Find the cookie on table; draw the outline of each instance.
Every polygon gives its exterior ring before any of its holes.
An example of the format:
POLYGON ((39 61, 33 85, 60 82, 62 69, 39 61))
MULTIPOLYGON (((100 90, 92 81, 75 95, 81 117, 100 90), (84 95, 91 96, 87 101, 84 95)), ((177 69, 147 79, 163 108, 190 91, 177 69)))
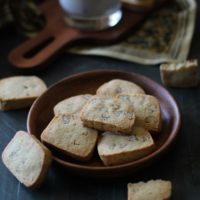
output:
POLYGON ((5 165, 14 176, 22 183, 27 187, 36 187, 40 185, 45 177, 46 174, 48 170, 52 160, 52 156, 50 151, 33 136, 23 131, 18 131, 9 143, 4 150, 2 154, 2 158, 3 162, 5 165))
POLYGON ((0 80, 0 110, 9 110, 30 107, 34 100, 42 94, 47 88, 44 82, 39 78, 35 76, 15 76, 6 78, 0 80))
POLYGON ((110 81, 105 83, 98 88, 96 92, 97 96, 98 95, 109 97, 114 97, 118 95, 119 94, 123 93, 130 94, 134 94, 138 93, 141 94, 145 94, 144 90, 141 87, 134 83, 129 81, 118 79, 114 79, 110 81))
POLYGON ((130 135, 121 135, 108 132, 103 133, 100 137, 97 148, 98 149, 98 153, 101 159, 105 165, 117 165, 122 164, 133 161, 142 157, 150 153, 154 150, 155 145, 153 140, 149 132, 143 128, 141 127, 135 127, 130 135))
POLYGON ((160 67, 160 71, 161 79, 164 85, 173 87, 182 88, 194 87, 198 85, 199 80, 198 69, 198 64, 197 60, 188 60, 188 61, 176 63, 161 64, 160 67))
POLYGON ((147 182, 129 183, 128 186, 128 200, 169 200, 171 196, 172 190, 172 185, 170 181, 162 180, 150 180, 147 182))
POLYGON ((63 115, 65 114, 61 115, 55 116, 49 124, 42 133, 41 136, 41 140, 45 143, 53 147, 67 155, 73 158, 78 160, 85 161, 89 160, 92 156, 95 148, 98 136, 98 134, 97 130, 85 127, 81 121, 78 115, 63 115))
POLYGON ((118 98, 128 102, 133 106, 135 115, 136 116, 135 125, 137 126, 141 126, 151 131, 158 132, 161 130, 162 121, 161 117, 161 113, 160 106, 159 102, 156 97, 150 95, 140 94, 131 95, 123 94, 122 94, 117 97, 118 98))
POLYGON ((119 99, 116 99, 108 97, 97 96, 93 96, 87 103, 83 108, 80 115, 82 121, 83 121, 84 125, 98 130, 116 132, 129 133, 132 131, 134 124, 135 120, 135 116, 133 108, 129 103, 119 99))
POLYGON ((54 113, 55 115, 64 114, 73 114, 79 112, 87 102, 87 101, 93 96, 89 94, 85 94, 83 95, 79 95, 68 98, 61 101, 55 105, 54 109, 54 113))

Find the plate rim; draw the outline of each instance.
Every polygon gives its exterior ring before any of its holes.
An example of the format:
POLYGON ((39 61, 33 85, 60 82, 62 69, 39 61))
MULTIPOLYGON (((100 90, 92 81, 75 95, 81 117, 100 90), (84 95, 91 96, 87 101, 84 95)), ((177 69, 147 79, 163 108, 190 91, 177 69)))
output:
POLYGON ((134 161, 123 164, 111 166, 87 166, 70 162, 69 161, 65 161, 53 155, 53 160, 55 161, 66 168, 89 171, 97 171, 101 172, 106 171, 111 171, 124 169, 133 167, 150 162, 158 158, 162 155, 167 152, 174 143, 175 142, 181 127, 181 120, 182 118, 179 106, 176 100, 172 94, 163 86, 159 83, 148 77, 139 73, 120 70, 102 69, 96 69, 98 70, 93 70, 76 73, 68 76, 56 82, 49 86, 45 92, 35 100, 30 109, 28 114, 27 121, 27 129, 29 134, 32 134, 31 127, 31 118, 32 114, 34 111, 35 107, 43 96, 58 85, 64 83, 62 82, 68 81, 79 78, 81 76, 90 76, 94 74, 111 73, 109 74, 116 73, 123 74, 125 75, 132 76, 137 76, 145 80, 145 79, 151 82, 155 85, 162 89, 171 99, 174 105, 175 109, 174 113, 176 113, 176 118, 173 129, 171 131, 169 136, 162 146, 146 156, 143 157, 134 161))

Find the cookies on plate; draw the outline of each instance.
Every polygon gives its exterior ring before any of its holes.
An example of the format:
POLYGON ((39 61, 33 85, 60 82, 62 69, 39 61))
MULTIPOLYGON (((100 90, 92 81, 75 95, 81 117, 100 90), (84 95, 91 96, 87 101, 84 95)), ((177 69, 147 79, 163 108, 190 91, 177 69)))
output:
POLYGON ((105 132, 103 134, 99 133, 99 140, 97 148, 101 159, 105 165, 117 165, 133 161, 142 157, 148 154, 154 150, 155 144, 148 130, 159 131, 160 129, 161 121, 160 106, 158 101, 155 97, 145 94, 143 89, 131 82, 118 79, 115 79, 102 85, 96 93, 101 95, 94 95, 86 94, 74 96, 64 100, 55 105, 54 110, 55 116, 46 128, 41 135, 41 140, 46 144, 55 148, 59 151, 75 159, 83 161, 88 161, 92 156, 97 142, 98 134, 97 130, 105 132), (101 89, 106 88, 111 84, 117 87, 112 91, 108 90, 108 94, 102 96, 101 89), (129 88, 133 92, 128 95, 120 92, 129 91, 129 88), (121 85, 118 90, 114 90, 118 87, 117 85, 121 85))
POLYGON ((15 76, 6 78, 0 80, 0 110, 9 110, 30 107, 34 100, 42 94, 47 88, 44 82, 39 78, 35 76, 15 76))
POLYGON ((98 88, 96 92, 97 95, 109 97, 114 97, 118 95, 119 94, 125 93, 128 94, 135 94, 139 93, 140 94, 144 94, 145 92, 140 86, 132 82, 120 79, 114 79, 110 81, 105 83, 98 88))
POLYGON ((154 96, 142 94, 129 95, 125 94, 122 94, 117 97, 118 98, 128 102, 133 106, 135 115, 136 116, 135 125, 137 126, 141 126, 147 129, 148 130, 157 132, 160 131, 162 122, 161 118, 161 114, 159 102, 154 96))
POLYGON ((58 103, 54 106, 54 113, 55 115, 64 114, 74 114, 80 111, 87 102, 92 96, 93 95, 87 94, 83 94, 85 95, 81 95, 73 96, 69 98, 63 100, 58 103))
POLYGON ((42 133, 41 136, 41 140, 45 143, 59 150, 65 154, 73 158, 78 160, 85 161, 89 160, 92 156, 95 148, 98 136, 98 131, 84 126, 79 117, 79 115, 63 115, 65 114, 61 115, 55 116, 46 128, 42 133))
POLYGON ((133 108, 129 103, 119 99, 116 99, 108 97, 97 96, 93 96, 83 108, 80 116, 85 126, 86 126, 97 129, 97 130, 106 131, 116 132, 129 133, 131 132, 135 121, 135 116, 133 108))
POLYGON ((5 165, 14 176, 22 183, 27 187, 36 187, 40 185, 44 178, 47 172, 52 160, 52 156, 50 151, 33 136, 23 131, 18 131, 9 143, 4 150, 2 154, 2 158, 3 162, 5 165))
POLYGON ((128 200, 169 200, 171 196, 172 190, 172 185, 170 181, 160 180, 151 180, 147 182, 129 183, 128 186, 128 200))
POLYGON ((155 145, 153 140, 149 132, 143 128, 141 127, 135 127, 130 135, 117 135, 113 133, 109 132, 106 132, 101 135, 97 147, 99 155, 101 159, 105 165, 117 165, 122 164, 133 161, 142 157, 148 154, 154 150, 155 145))

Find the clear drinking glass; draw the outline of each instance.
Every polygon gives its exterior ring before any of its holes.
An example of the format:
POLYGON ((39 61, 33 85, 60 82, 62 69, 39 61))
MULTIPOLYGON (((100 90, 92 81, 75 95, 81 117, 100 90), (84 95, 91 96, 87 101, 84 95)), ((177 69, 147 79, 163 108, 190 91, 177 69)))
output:
POLYGON ((59 2, 64 12, 64 16, 66 23, 70 25, 71 26, 81 29, 88 30, 102 30, 111 27, 115 26, 120 20, 122 16, 121 5, 120 0, 59 0, 59 2))

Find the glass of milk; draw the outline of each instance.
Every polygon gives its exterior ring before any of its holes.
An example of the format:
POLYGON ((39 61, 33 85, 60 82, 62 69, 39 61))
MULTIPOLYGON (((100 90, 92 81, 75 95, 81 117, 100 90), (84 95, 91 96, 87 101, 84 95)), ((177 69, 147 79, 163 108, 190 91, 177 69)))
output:
POLYGON ((121 5, 120 0, 59 0, 60 5, 62 8, 64 12, 64 16, 66 23, 73 27, 85 30, 102 30, 111 27, 115 26, 120 20, 122 16, 121 5))

